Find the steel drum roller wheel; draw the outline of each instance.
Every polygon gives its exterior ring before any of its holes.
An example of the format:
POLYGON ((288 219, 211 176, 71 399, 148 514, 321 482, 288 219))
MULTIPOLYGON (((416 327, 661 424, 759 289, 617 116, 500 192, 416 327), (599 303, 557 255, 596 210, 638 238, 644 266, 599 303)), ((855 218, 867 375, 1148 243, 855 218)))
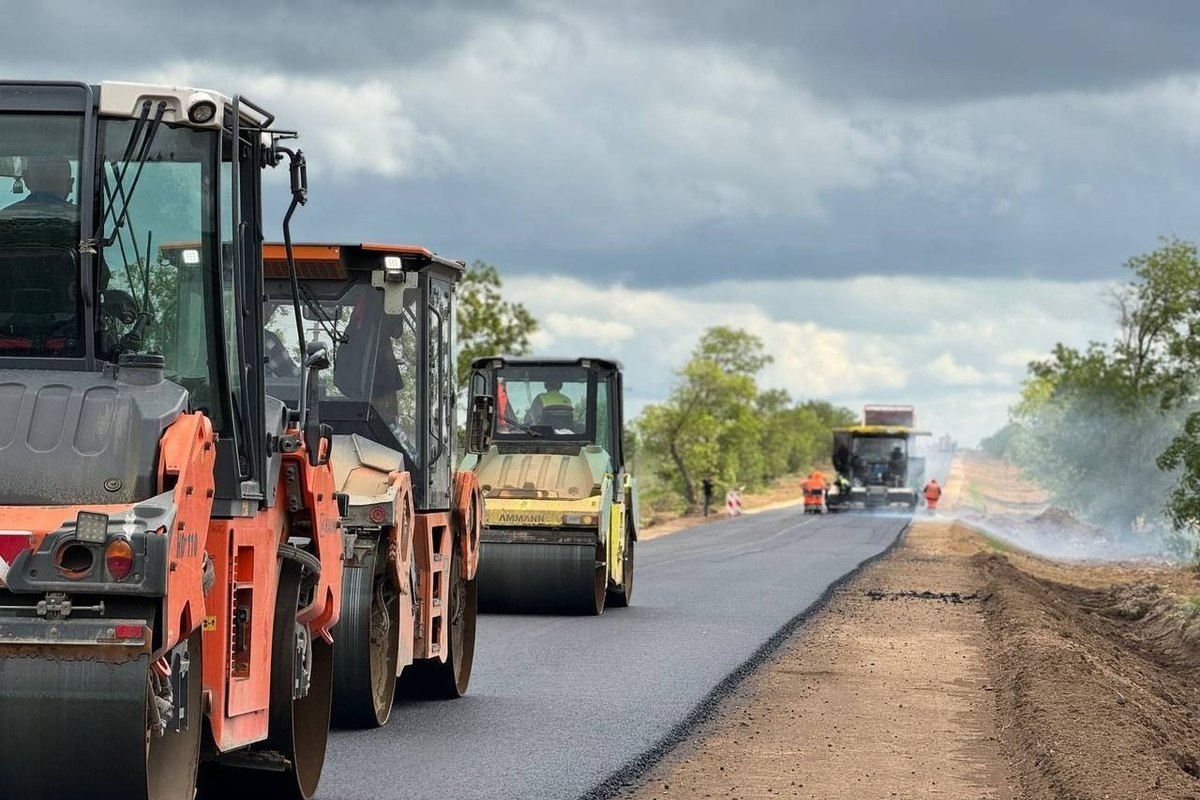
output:
POLYGON ((342 612, 335 634, 334 654, 333 725, 342 728, 375 728, 385 724, 390 714, 395 692, 398 661, 400 597, 387 570, 377 570, 377 552, 366 556, 361 566, 344 568, 343 576, 342 612))
POLYGON ((478 575, 481 610, 493 613, 530 613, 596 615, 602 613, 606 599, 607 571, 602 552, 598 546, 536 543, 484 542, 481 547, 478 575))
POLYGON ((130 800, 191 800, 194 793, 202 729, 201 635, 196 630, 184 646, 168 654, 168 660, 186 654, 190 663, 186 686, 189 719, 185 729, 175 733, 170 725, 161 736, 150 731, 153 697, 150 657, 144 654, 118 665, 82 658, 69 660, 40 657, 7 657, 0 659, 0 785, 4 797, 38 800, 130 800))

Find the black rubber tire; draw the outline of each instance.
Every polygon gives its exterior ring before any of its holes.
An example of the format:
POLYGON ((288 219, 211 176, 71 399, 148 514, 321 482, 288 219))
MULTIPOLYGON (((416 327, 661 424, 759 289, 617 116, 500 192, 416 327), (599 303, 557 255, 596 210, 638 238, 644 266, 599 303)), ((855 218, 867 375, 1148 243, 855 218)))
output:
POLYGON ((191 800, 194 793, 202 732, 202 676, 199 630, 187 640, 190 663, 188 687, 190 719, 185 730, 175 733, 169 729, 160 737, 149 733, 148 716, 151 700, 149 656, 143 655, 118 665, 81 658, 72 660, 14 657, 0 659, 0 792, 4 797, 104 800, 191 800))
POLYGON ((354 729, 377 728, 385 724, 390 714, 396 689, 400 597, 387 570, 377 568, 377 552, 365 556, 362 566, 344 568, 341 615, 335 633, 332 721, 333 727, 354 729))
POLYGON ((481 610, 486 613, 520 613, 598 615, 603 612, 607 591, 607 568, 602 549, 597 546, 541 543, 485 542, 481 544, 478 578, 481 610))
POLYGON ((618 588, 608 590, 606 600, 608 606, 620 608, 629 607, 632 600, 634 581, 634 554, 636 541, 633 536, 632 522, 627 519, 625 529, 625 550, 622 573, 623 579, 622 583, 618 588))
POLYGON ((235 767, 217 763, 203 766, 199 798, 215 800, 278 798, 289 800, 310 800, 316 793, 324 763, 329 730, 333 677, 333 647, 319 638, 311 640, 312 660, 310 690, 304 698, 294 700, 295 652, 301 582, 300 566, 286 560, 282 564, 275 614, 272 659, 269 732, 266 741, 252 748, 281 754, 292 766, 284 771, 235 767))
POLYGON ((478 579, 464 580, 458 568, 455 549, 447 569, 452 577, 449 598, 450 629, 447 638, 448 656, 445 662, 434 659, 422 659, 404 668, 399 681, 400 692, 408 699, 429 700, 445 700, 459 698, 467 692, 473 667, 478 607, 478 579))

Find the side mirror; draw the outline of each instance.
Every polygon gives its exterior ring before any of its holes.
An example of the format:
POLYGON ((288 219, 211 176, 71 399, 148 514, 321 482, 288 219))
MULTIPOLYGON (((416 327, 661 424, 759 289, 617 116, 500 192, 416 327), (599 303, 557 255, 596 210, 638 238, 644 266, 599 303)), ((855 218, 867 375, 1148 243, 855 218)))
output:
POLYGON ((489 395, 473 395, 467 429, 467 452, 472 454, 479 455, 486 453, 490 447, 495 414, 495 399, 489 395))
POLYGON ((328 351, 322 342, 308 342, 304 365, 307 373, 304 390, 304 407, 301 419, 304 439, 310 464, 315 467, 326 462, 328 455, 322 458, 321 448, 322 442, 332 434, 329 426, 321 424, 319 412, 319 373, 330 366, 328 351))
POLYGON ((301 204, 306 204, 308 197, 308 181, 306 160, 301 150, 297 150, 290 161, 289 168, 290 190, 292 195, 301 204))

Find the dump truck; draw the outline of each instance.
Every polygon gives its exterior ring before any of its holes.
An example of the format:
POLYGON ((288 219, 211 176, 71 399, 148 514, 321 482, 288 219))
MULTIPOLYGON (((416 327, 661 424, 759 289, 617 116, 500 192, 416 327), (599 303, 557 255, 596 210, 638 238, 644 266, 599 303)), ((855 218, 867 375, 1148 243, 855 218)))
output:
MULTIPOLYGON (((332 369, 323 375, 318 391, 322 421, 332 429, 331 463, 336 488, 348 497, 342 527, 350 543, 343 573, 342 615, 334 645, 334 726, 356 728, 383 726, 391 713, 398 677, 408 696, 451 699, 466 693, 473 664, 477 601, 477 569, 484 503, 473 472, 456 470, 458 459, 453 343, 455 289, 465 266, 418 246, 370 244, 301 244, 294 247, 303 302, 296 317, 284 245, 271 243, 265 247, 267 385, 274 397, 297 397, 302 370, 291 356, 300 327, 309 342, 320 342, 331 355, 332 369)), ((491 418, 471 414, 466 441, 480 449, 490 435, 491 418)))
MULTIPOLYGON (((274 129, 274 116, 247 98, 192 88, 123 83, 2 82, 0 97, 0 396, 0 795, 13 798, 189 800, 200 797, 311 798, 321 775, 329 725, 334 629, 340 614, 344 545, 327 435, 310 392, 291 407, 264 391, 261 172, 288 160, 292 195, 282 230, 308 196, 304 154, 282 144, 294 135, 274 129)), ((294 341, 307 385, 314 388, 327 354, 294 341)))
POLYGON ((829 510, 904 508, 911 510, 916 507, 924 478, 924 459, 916 454, 914 445, 918 436, 928 434, 916 429, 915 408, 904 405, 866 405, 864 409, 862 424, 835 429, 833 435, 832 461, 838 476, 827 492, 826 502, 829 510))
POLYGON ((606 605, 627 606, 632 598, 638 518, 637 484, 624 462, 622 370, 619 362, 597 358, 558 359, 489 357, 473 361, 469 395, 473 403, 495 399, 493 439, 483 456, 468 456, 463 466, 474 470, 487 505, 478 577, 480 610, 493 612, 601 614, 606 605))

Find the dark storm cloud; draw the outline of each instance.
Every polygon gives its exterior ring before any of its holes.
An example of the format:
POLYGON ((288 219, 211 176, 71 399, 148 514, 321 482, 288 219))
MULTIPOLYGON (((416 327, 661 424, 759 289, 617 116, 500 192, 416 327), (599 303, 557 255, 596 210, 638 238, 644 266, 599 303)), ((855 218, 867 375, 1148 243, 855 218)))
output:
POLYGON ((998 277, 1079 280, 1124 278, 1122 263, 1130 256, 1152 249, 1161 235, 1200 240, 1200 185, 1191 176, 1200 175, 1200 154, 1183 148, 1160 153, 1140 170, 1117 164, 1102 172, 1087 165, 1059 169, 1040 186, 1017 197, 1001 212, 962 190, 938 198, 906 187, 888 186, 869 191, 839 190, 824 196, 824 213, 816 219, 771 216, 749 219, 707 221, 626 241, 616 229, 608 242, 582 244, 567 220, 552 226, 531 215, 527 205, 509 202, 511 187, 461 175, 392 182, 376 178, 352 186, 329 175, 314 177, 312 207, 297 224, 316 238, 333 236, 349 227, 361 239, 394 237, 396 228, 457 258, 492 260, 511 272, 566 273, 597 280, 653 287, 685 286, 726 279, 751 280, 797 277, 841 278, 862 274, 927 276, 932 282, 949 277, 998 277), (358 207, 350 222, 343 213, 365 194, 375 201, 358 207), (1094 188, 1085 193, 1080 190, 1089 180, 1094 188))
POLYGON ((205 0, 196 3, 62 0, 32 2, 9 0, 3 5, 15 8, 1 54, 5 62, 50 65, 91 72, 100 68, 104 77, 166 61, 203 59, 278 70, 299 75, 364 74, 400 65, 416 63, 454 47, 479 26, 518 15, 518 0, 281 0, 205 0), (20 24, 11 24, 14 15, 20 24))
POLYGON ((626 28, 669 40, 718 41, 770 62, 819 94, 844 100, 873 99, 937 103, 1048 91, 1110 89, 1200 68, 1200 49, 1196 45, 1196 32, 1200 27, 1200 4, 1186 0, 1131 2, 1124 0, 906 0, 892 3, 875 0, 823 0, 815 3, 786 0, 668 0, 652 3, 622 0, 617 14, 609 2, 601 14, 626 28))
POLYGON ((4 48, 5 61, 134 67, 153 61, 207 57, 282 69, 302 74, 363 73, 429 59, 458 45, 476 28, 504 20, 539 19, 551 22, 582 18, 638 41, 640 47, 676 42, 723 44, 764 61, 819 94, 846 100, 873 99, 942 102, 1033 92, 1122 86, 1200 68, 1195 32, 1200 26, 1200 4, 1181 0, 1135 3, 1118 0, 983 0, 963 3, 944 0, 794 2, 790 0, 635 0, 548 2, 533 0, 354 0, 335 2, 324 0, 210 0, 195 4, 126 2, 10 2, 19 24, 10 25, 4 48))
POLYGON ((558 272, 646 286, 701 284, 729 277, 847 276, 861 273, 1082 278, 1119 276, 1119 263, 1165 234, 1196 237, 1200 125, 1185 118, 1200 98, 1194 77, 1200 70, 1200 4, 1067 0, 1048 2, 684 0, 586 2, 361 0, 356 2, 218 0, 190 3, 10 3, 13 23, 0 58, 10 76, 153 80, 161 76, 229 91, 266 92, 282 123, 301 127, 313 165, 313 204, 296 224, 308 238, 421 240, 455 256, 487 258, 514 272, 558 272), (1184 75, 1181 91, 1143 106, 1138 92, 1184 75), (1077 93, 1093 105, 1065 103, 1060 92, 1077 93))

